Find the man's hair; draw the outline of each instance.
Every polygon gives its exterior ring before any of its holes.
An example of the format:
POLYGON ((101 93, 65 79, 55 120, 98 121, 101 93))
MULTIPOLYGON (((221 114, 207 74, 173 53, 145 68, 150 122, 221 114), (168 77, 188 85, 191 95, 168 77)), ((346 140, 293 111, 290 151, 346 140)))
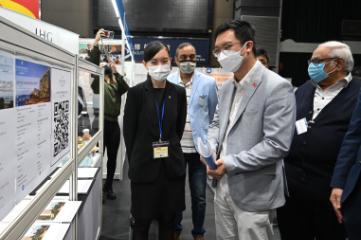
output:
MULTIPOLYGON (((354 64, 354 60, 349 46, 346 44, 336 41, 329 41, 319 45, 319 47, 326 47, 331 49, 329 56, 331 58, 338 57, 342 57, 345 61, 343 68, 344 72, 347 74, 348 74, 353 70, 354 64)), ((333 63, 334 61, 335 60, 331 61, 333 63)))
POLYGON ((230 21, 219 26, 215 32, 215 40, 219 34, 226 31, 230 29, 234 30, 235 37, 242 43, 242 47, 244 43, 248 41, 252 41, 254 44, 252 50, 255 56, 256 54, 256 50, 255 33, 255 29, 249 22, 238 19, 235 19, 230 21))
POLYGON ((257 48, 256 51, 256 57, 260 56, 264 56, 266 58, 267 62, 268 65, 269 61, 269 56, 267 52, 263 49, 261 48, 257 48))
POLYGON ((192 44, 188 42, 183 42, 185 43, 182 43, 177 47, 175 55, 177 58, 178 60, 178 54, 179 50, 183 49, 184 47, 191 46, 195 49, 195 48, 192 44))

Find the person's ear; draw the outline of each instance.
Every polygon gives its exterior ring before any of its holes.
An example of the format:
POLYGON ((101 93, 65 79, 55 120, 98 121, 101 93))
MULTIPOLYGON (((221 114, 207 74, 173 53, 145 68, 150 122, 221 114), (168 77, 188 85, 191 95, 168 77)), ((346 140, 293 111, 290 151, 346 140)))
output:
POLYGON ((344 58, 340 57, 341 58, 336 59, 336 67, 337 71, 342 71, 344 66, 345 62, 344 58))
POLYGON ((175 55, 174 59, 176 64, 179 66, 179 61, 177 57, 175 55))
POLYGON ((144 60, 142 62, 144 67, 148 70, 148 68, 144 60))
POLYGON ((254 45, 253 41, 249 41, 245 44, 247 44, 246 49, 246 50, 249 54, 250 51, 251 53, 254 45))

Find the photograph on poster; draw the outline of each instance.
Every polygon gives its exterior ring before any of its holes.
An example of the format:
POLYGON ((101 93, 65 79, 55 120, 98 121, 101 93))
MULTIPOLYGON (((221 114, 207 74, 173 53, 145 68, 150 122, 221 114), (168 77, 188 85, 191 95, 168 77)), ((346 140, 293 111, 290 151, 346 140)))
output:
POLYGON ((50 77, 51 67, 47 66, 30 62, 24 60, 16 59, 16 105, 17 107, 26 105, 30 105, 39 103, 50 102, 50 77))
POLYGON ((14 72, 14 65, 13 58, 1 55, 0 56, 0 110, 2 109, 13 108, 14 106, 14 90, 13 86, 14 72))
POLYGON ((65 204, 65 202, 50 202, 50 203, 43 211, 38 218, 38 220, 46 221, 50 220, 54 220, 60 212, 64 206, 65 204))
POLYGON ((50 227, 50 225, 33 225, 24 236, 22 239, 23 240, 42 240, 50 227))

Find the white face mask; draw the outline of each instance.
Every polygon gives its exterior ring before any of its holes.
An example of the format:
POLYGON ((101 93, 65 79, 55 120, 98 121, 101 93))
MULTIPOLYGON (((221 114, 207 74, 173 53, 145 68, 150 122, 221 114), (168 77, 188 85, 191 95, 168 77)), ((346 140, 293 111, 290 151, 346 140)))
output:
POLYGON ((151 77, 155 80, 158 81, 162 81, 166 79, 170 73, 171 72, 170 65, 170 64, 168 65, 161 65, 151 66, 147 66, 148 68, 148 72, 151 77))
POLYGON ((196 62, 194 61, 190 61, 186 60, 188 61, 179 61, 180 65, 179 67, 181 72, 185 74, 189 74, 193 73, 196 67, 196 62))
POLYGON ((238 52, 231 50, 224 50, 218 55, 217 59, 220 64, 225 71, 230 72, 236 72, 240 67, 243 61, 243 59, 247 54, 247 53, 243 56, 241 56, 241 52, 245 47, 247 44, 247 42, 246 42, 239 52, 238 50, 238 52))

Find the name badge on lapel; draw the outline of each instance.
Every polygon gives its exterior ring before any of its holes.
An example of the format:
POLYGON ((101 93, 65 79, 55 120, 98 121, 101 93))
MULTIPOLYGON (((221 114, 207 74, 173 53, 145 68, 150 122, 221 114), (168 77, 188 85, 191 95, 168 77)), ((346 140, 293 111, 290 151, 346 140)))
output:
POLYGON ((199 106, 200 104, 203 108, 204 104, 204 97, 206 96, 202 95, 204 96, 200 96, 199 99, 199 106))
POLYGON ((165 158, 169 157, 168 151, 169 143, 168 141, 163 141, 159 142, 154 142, 152 143, 153 151, 153 158, 156 159, 161 158, 165 158))
POLYGON ((299 135, 304 133, 307 132, 308 125, 307 122, 306 118, 303 118, 297 121, 296 122, 296 126, 297 134, 299 135))

